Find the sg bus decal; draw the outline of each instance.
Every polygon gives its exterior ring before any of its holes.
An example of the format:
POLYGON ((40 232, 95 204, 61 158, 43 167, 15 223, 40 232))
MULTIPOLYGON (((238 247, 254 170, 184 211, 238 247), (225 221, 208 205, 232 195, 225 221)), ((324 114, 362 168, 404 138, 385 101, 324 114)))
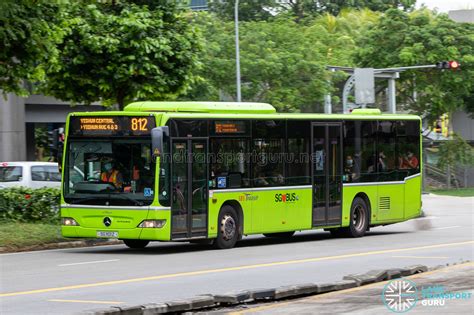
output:
POLYGON ((299 196, 295 193, 278 193, 276 194, 275 195, 275 202, 295 202, 299 200, 299 196))

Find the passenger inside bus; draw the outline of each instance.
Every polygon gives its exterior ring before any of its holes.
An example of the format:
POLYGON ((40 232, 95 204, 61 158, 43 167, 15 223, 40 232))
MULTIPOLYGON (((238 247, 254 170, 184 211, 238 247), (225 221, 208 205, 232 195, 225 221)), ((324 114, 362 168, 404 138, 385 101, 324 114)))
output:
POLYGON ((419 162, 416 156, 409 150, 408 150, 406 155, 403 156, 399 158, 399 168, 402 169, 417 169, 419 164, 419 162))

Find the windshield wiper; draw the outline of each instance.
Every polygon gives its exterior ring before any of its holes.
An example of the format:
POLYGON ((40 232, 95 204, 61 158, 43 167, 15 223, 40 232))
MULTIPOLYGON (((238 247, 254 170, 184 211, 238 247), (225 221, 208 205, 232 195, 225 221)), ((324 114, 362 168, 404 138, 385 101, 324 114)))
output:
POLYGON ((133 198, 132 198, 126 194, 120 193, 116 194, 109 194, 109 199, 112 199, 111 196, 117 196, 123 199, 133 202, 135 206, 142 206, 145 204, 141 201, 137 200, 133 198))
MULTIPOLYGON (((85 197, 87 198, 82 198, 74 200, 71 200, 73 201, 67 203, 71 204, 77 204, 88 201, 92 200, 96 200, 99 198, 95 197, 85 197)), ((104 201, 107 201, 103 199, 101 199, 104 201)))

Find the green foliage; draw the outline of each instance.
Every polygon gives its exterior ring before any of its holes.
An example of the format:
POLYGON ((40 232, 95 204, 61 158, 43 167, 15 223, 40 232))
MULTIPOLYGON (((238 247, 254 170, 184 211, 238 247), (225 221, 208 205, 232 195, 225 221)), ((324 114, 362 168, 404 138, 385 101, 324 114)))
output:
POLYGON ((0 189, 0 220, 5 221, 28 222, 59 222, 60 193, 59 189, 47 188, 34 189, 22 187, 10 188, 0 189))
POLYGON ((29 250, 31 246, 41 249, 43 244, 47 244, 59 242, 71 241, 75 241, 78 239, 64 239, 61 235, 61 227, 59 224, 41 223, 6 222, 0 222, 0 247, 6 247, 7 249, 14 250, 21 248, 29 250))
POLYGON ((4 94, 11 92, 21 95, 28 95, 22 84, 23 80, 40 81, 45 78, 44 63, 49 62, 54 63, 58 55, 56 44, 62 40, 63 32, 60 25, 63 15, 64 1, 58 0, 22 0, 18 1, 10 0, 1 0, 0 5, 0 88, 4 94))
POLYGON ((443 169, 449 167, 453 168, 458 165, 474 165, 474 149, 460 136, 456 134, 453 134, 453 140, 444 141, 439 147, 439 158, 437 166, 443 169))
POLYGON ((41 128, 35 128, 34 136, 35 138, 35 144, 37 147, 46 148, 48 147, 48 136, 47 129, 43 128, 39 127, 41 128))
POLYGON ((298 20, 300 20, 308 16, 312 16, 322 14, 330 14, 336 16, 345 9, 355 9, 359 10, 364 9, 368 9, 374 11, 378 11, 382 12, 392 8, 405 10, 405 11, 413 9, 416 0, 349 0, 351 1, 343 0, 295 0, 288 4, 294 16, 296 16, 298 20))
POLYGON ((176 11, 175 5, 159 5, 150 1, 134 1, 139 4, 123 1, 112 1, 86 5, 82 2, 74 2, 68 11, 68 24, 65 30, 66 34, 63 41, 58 47, 60 54, 59 63, 50 66, 47 70, 48 79, 43 87, 46 94, 75 103, 89 104, 96 101, 100 101, 105 104, 119 104, 120 109, 132 100, 155 99, 169 99, 184 91, 191 80, 192 71, 196 65, 196 56, 199 50, 197 33, 189 24, 184 15, 176 11))
POLYGON ((467 102, 471 102, 474 89, 474 35, 474 23, 458 23, 451 20, 445 15, 438 15, 428 10, 419 10, 408 14, 398 10, 388 10, 374 28, 361 37, 358 43, 359 48, 355 55, 355 60, 358 65, 364 67, 385 68, 390 67, 431 64, 446 60, 456 60, 461 63, 462 69, 457 71, 432 69, 421 71, 406 71, 401 74, 401 79, 397 81, 398 91, 398 103, 407 105, 407 108, 433 121, 443 114, 452 112, 462 108, 472 108, 467 102), (416 89, 418 98, 413 99, 413 93, 416 89))
MULTIPOLYGON (((239 21, 252 21, 267 20, 273 16, 270 11, 273 7, 273 9, 277 7, 277 4, 275 0, 240 0, 238 8, 239 21)), ((217 15, 219 18, 229 20, 234 20, 235 12, 235 0, 230 1, 208 1, 209 5, 209 11, 217 15)))
MULTIPOLYGON (((324 14, 328 14, 336 16, 340 14, 343 10, 352 9, 361 10, 366 9, 374 11, 382 12, 392 8, 401 9, 405 11, 413 10, 416 0, 314 0, 294 0, 281 3, 275 0, 239 0, 239 21, 255 21, 268 20, 277 14, 289 14, 297 19, 295 21, 303 21, 309 17, 313 17, 324 14)), ((235 0, 230 1, 209 1, 210 12, 214 13, 221 19, 230 20, 234 20, 234 12, 235 0)))
MULTIPOLYGON (((364 30, 377 21, 379 15, 367 10, 361 11, 345 10, 337 17, 327 14, 307 21, 303 24, 298 24, 292 19, 283 16, 267 21, 240 22, 240 44, 242 95, 244 101, 268 102, 274 105, 281 111, 307 111, 318 112, 322 111, 323 96, 331 89, 329 82, 330 74, 325 68, 327 64, 348 65, 353 63, 349 51, 356 49, 356 40, 364 30)), ((203 52, 200 56, 201 67, 198 73, 199 77, 193 83, 192 90, 180 98, 195 100, 228 100, 236 96, 234 24, 217 18, 214 14, 201 13, 195 15, 193 23, 201 28, 205 42, 203 52)))

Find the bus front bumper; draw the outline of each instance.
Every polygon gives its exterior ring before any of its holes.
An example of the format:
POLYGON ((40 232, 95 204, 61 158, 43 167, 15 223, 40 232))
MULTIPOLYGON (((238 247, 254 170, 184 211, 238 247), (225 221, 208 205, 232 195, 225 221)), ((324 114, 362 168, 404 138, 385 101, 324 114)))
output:
POLYGON ((109 239, 137 239, 144 240, 169 241, 170 237, 169 230, 161 228, 134 228, 130 229, 94 228, 86 228, 79 226, 62 226, 61 228, 62 236, 69 238, 92 238, 96 239, 100 238, 109 239))

